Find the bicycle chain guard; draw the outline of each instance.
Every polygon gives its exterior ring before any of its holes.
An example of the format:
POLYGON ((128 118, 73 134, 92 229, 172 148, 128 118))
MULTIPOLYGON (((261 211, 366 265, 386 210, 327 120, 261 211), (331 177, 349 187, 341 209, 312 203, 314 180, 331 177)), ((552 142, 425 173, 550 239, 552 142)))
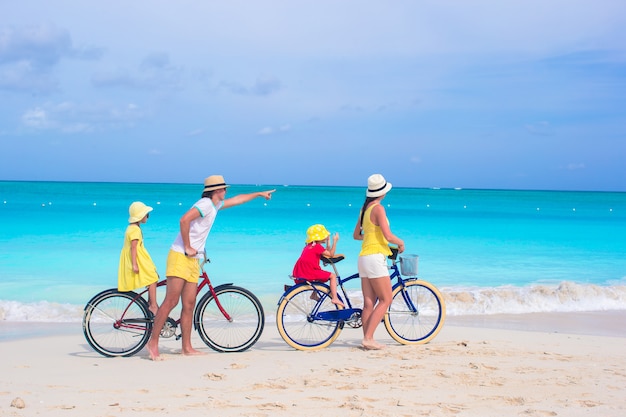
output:
POLYGON ((336 322, 338 321, 343 322, 353 328, 358 328, 362 327, 361 313, 362 309, 353 308, 348 309, 344 309, 323 311, 318 312, 315 316, 310 318, 310 321, 321 320, 323 321, 336 322))
POLYGON ((173 319, 169 317, 168 317, 160 333, 160 336, 164 338, 171 338, 169 337, 175 336, 177 328, 177 322, 173 319))

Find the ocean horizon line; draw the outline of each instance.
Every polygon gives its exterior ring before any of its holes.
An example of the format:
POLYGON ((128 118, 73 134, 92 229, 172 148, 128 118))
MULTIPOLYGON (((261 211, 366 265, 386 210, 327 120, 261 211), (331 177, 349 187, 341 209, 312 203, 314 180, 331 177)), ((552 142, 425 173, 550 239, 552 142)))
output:
MULTIPOLYGON (((392 180, 393 187, 397 189, 423 190, 462 191, 474 191, 535 192, 558 193, 590 193, 613 194, 624 194, 626 191, 614 190, 563 189, 498 188, 457 187, 451 186, 409 186, 395 185, 392 180)), ((7 179, 0 179, 0 183, 28 183, 81 184, 109 184, 124 185, 132 184, 136 185, 140 184, 153 185, 173 185, 190 186, 201 185, 201 182, 179 182, 175 181, 171 182, 153 181, 109 181, 79 180, 29 180, 7 179)), ((230 186, 247 187, 267 187, 320 188, 333 188, 356 189, 365 188, 365 185, 347 185, 325 184, 296 184, 262 183, 232 183, 231 181, 230 186)))

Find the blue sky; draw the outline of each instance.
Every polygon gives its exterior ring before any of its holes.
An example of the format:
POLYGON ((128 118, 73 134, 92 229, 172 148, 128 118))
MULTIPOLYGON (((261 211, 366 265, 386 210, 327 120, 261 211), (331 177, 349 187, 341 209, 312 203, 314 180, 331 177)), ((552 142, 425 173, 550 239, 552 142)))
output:
POLYGON ((0 0, 0 180, 55 180, 201 183, 206 176, 220 172, 233 184, 364 185, 369 174, 380 171, 396 186, 626 191, 626 4, 623 0, 393 1, 350 0, 282 1, 88 1, 0 0))

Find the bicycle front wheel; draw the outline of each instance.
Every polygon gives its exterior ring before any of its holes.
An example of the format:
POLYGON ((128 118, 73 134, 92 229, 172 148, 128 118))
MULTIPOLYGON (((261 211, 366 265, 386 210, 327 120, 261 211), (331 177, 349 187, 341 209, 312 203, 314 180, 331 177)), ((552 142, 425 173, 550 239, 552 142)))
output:
POLYGON ((384 319, 385 327, 392 338, 402 344, 424 344, 433 339, 439 332, 443 326, 445 315, 445 305, 442 295, 434 285, 421 280, 404 281, 404 286, 398 284, 394 289, 392 294, 393 300, 384 319))
POLYGON ((120 292, 115 289, 102 292, 88 302, 85 308, 83 318, 83 330, 86 340, 93 349, 102 355, 111 357, 118 356, 130 356, 140 351, 146 344, 150 336, 152 328, 152 315, 145 300, 135 292, 120 292))
POLYGON ((247 350, 257 342, 264 328, 264 313, 261 303, 254 294, 243 288, 230 285, 215 287, 216 299, 210 292, 204 295, 198 304, 195 315, 195 322, 196 328, 203 342, 213 349, 219 352, 239 352, 247 350), (229 320, 219 307, 231 318, 229 320))
POLYGON ((285 342, 292 347, 299 350, 311 350, 325 348, 334 342, 341 332, 344 324, 339 321, 328 321, 315 318, 313 314, 317 311, 321 312, 337 310, 338 306, 331 302, 330 291, 328 287, 314 284, 315 288, 309 284, 294 287, 289 293, 284 296, 277 309, 276 321, 279 333, 285 342))

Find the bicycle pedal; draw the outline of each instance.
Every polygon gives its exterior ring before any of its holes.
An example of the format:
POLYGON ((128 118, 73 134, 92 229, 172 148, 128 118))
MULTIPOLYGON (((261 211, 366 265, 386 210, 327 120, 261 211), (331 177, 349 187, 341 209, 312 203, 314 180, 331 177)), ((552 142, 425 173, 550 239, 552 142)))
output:
POLYGON ((354 328, 358 328, 362 327, 362 325, 361 314, 354 312, 346 322, 350 327, 354 328))
MULTIPOLYGON (((176 321, 172 318, 168 317, 162 329, 161 328, 160 336, 164 338, 169 338, 173 336, 176 336, 176 330, 178 325, 176 321)), ((181 337, 177 336, 176 340, 181 337)))

